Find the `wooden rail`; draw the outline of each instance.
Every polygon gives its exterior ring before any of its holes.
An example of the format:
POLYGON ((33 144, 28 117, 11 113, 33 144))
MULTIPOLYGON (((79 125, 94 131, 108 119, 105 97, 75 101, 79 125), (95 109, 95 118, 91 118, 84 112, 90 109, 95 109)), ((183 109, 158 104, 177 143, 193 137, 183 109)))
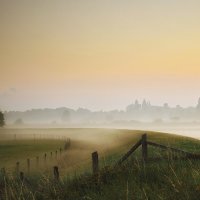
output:
POLYGON ((182 154, 186 157, 184 158, 193 159, 200 159, 200 154, 196 154, 192 153, 186 151, 171 147, 156 143, 155 142, 147 141, 147 134, 144 134, 140 140, 122 157, 116 164, 116 165, 120 165, 121 164, 126 160, 127 160, 130 155, 140 146, 142 146, 142 160, 145 162, 143 163, 147 162, 148 158, 148 145, 152 146, 166 150, 171 150, 169 151, 175 152, 181 154, 182 154))
POLYGON ((145 163, 147 160, 148 152, 148 148, 147 143, 148 145, 147 140, 147 135, 145 134, 143 135, 142 136, 141 142, 142 148, 142 158, 145 163))
MULTIPOLYGON (((160 159, 162 158, 148 158, 148 146, 151 146, 166 150, 169 150, 185 156, 185 158, 192 159, 200 159, 200 154, 196 154, 189 152, 176 148, 168 146, 167 146, 153 142, 147 140, 147 134, 143 134, 140 140, 130 148, 130 150, 124 155, 122 157, 116 164, 114 167, 121 165, 126 160, 141 146, 142 154, 142 160, 145 164, 148 161, 156 161, 160 159)), ((99 159, 98 152, 96 151, 92 153, 92 170, 94 177, 95 175, 96 178, 99 173, 99 159)), ((18 161, 16 164, 16 173, 19 174, 20 180, 24 181, 24 173, 19 169, 20 164, 18 161)), ((58 166, 54 166, 53 169, 54 179, 56 180, 60 180, 58 166)), ((70 147, 71 143, 70 139, 66 139, 64 147, 64 151, 65 151, 70 147)), ((27 160, 27 169, 28 173, 30 172, 31 164, 29 157, 27 160)), ((39 157, 36 157, 36 167, 40 166, 39 165, 39 157)), ((45 152, 44 156, 44 160, 46 164, 47 159, 47 155, 45 152)), ((63 148, 60 148, 60 156, 61 156, 63 148)), ((55 153, 56 159, 58 151, 56 151, 55 153)), ((175 158, 177 159, 181 159, 180 157, 176 156, 175 158)), ((51 157, 49 158, 52 158, 52 152, 50 152, 51 157)), ((4 172, 5 170, 3 167, 2 171, 4 172)))
POLYGON ((200 154, 196 154, 192 153, 186 151, 171 147, 159 144, 152 142, 148 141, 150 142, 147 142, 147 144, 152 146, 160 148, 166 150, 170 150, 174 152, 179 153, 184 155, 188 158, 200 159, 200 154))
POLYGON ((142 140, 140 140, 125 154, 117 163, 117 165, 119 165, 127 159, 142 143, 142 140))

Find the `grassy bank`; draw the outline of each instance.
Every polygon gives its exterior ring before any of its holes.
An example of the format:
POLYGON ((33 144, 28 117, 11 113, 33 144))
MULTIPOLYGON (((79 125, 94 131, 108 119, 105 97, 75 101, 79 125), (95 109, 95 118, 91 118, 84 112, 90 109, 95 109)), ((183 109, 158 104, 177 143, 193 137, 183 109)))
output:
MULTIPOLYGON (((101 171, 99 175, 95 177, 91 176, 91 165, 90 160, 86 162, 81 174, 79 173, 68 174, 63 173, 59 181, 54 180, 52 173, 31 173, 29 176, 27 173, 23 182, 16 173, 9 177, 1 171, 0 182, 0 193, 2 199, 68 199, 72 200, 85 199, 107 200, 130 199, 178 199, 199 199, 200 193, 200 161, 181 158, 173 161, 171 152, 165 151, 152 147, 149 148, 149 158, 160 158, 157 162, 150 159, 145 165, 141 160, 141 149, 139 149, 121 166, 114 168, 113 167, 116 162, 141 136, 143 132, 137 131, 125 131, 121 130, 116 132, 117 136, 114 134, 111 148, 102 149, 99 145, 99 152, 101 171), (116 146, 112 144, 119 140, 121 141, 116 146)), ((160 133, 147 132, 148 136, 148 140, 196 153, 200 153, 200 141, 190 138, 160 133)), ((89 148, 88 153, 93 149, 86 144, 80 147, 78 142, 73 148, 80 151, 89 148)))

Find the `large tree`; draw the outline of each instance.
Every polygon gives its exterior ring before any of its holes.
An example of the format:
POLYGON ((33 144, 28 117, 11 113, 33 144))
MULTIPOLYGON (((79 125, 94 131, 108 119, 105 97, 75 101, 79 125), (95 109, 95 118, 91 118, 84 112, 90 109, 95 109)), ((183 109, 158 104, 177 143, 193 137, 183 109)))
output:
POLYGON ((5 124, 4 114, 0 111, 0 127, 3 127, 5 124))

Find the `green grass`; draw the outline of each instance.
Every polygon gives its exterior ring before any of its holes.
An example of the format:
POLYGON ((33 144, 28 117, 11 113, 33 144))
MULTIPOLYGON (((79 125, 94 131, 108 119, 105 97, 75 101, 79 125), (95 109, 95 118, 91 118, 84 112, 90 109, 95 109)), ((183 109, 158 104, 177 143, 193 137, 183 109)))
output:
POLYGON ((54 152, 60 148, 60 147, 64 148, 64 141, 56 140, 45 139, 39 140, 30 140, 25 139, 27 140, 15 140, 17 141, 11 140, 6 140, 0 141, 0 163, 1 167, 10 168, 14 167, 16 162, 20 162, 24 163, 28 157, 30 159, 35 159, 37 155, 41 158, 44 157, 44 153, 46 153, 50 154, 51 151, 54 152))
MULTIPOLYGON (((26 162, 27 158, 31 159, 32 168, 36 166, 36 156, 39 156, 42 161, 46 152, 49 166, 51 168, 54 164, 59 165, 64 169, 72 168, 76 168, 76 172, 81 170, 77 170, 82 168, 82 161, 90 160, 91 154, 94 151, 98 150, 102 155, 106 154, 121 145, 126 144, 130 137, 134 142, 134 138, 138 135, 135 131, 135 136, 133 137, 132 131, 125 132, 121 130, 101 129, 0 129, 0 168, 4 167, 9 171, 14 169, 16 165, 16 162, 20 162, 20 165, 24 171, 26 166, 26 162), (54 159, 53 162, 49 162, 50 152, 54 152, 53 159, 55 156, 55 151, 59 149, 64 147, 64 140, 69 137, 73 140, 71 150, 61 157, 64 159, 59 159, 59 163, 54 159)), ((83 169, 81 169, 82 173, 83 169)))
MULTIPOLYGON (((144 131, 133 131, 121 130, 111 131, 101 130, 103 136, 107 139, 107 134, 112 132, 112 145, 104 146, 98 145, 101 170, 98 176, 91 176, 91 167, 90 161, 83 162, 84 170, 82 170, 72 175, 63 173, 59 181, 54 180, 52 173, 45 173, 41 174, 36 172, 26 176, 25 180, 21 182, 16 174, 12 176, 8 176, 1 173, 0 178, 0 199, 56 199, 83 200, 87 199, 102 200, 130 200, 134 199, 139 200, 147 199, 152 200, 162 199, 171 200, 181 200, 190 199, 198 200, 200 195, 200 161, 196 160, 181 159, 175 160, 171 159, 172 157, 171 152, 165 151, 152 147, 148 147, 149 158, 162 158, 154 162, 150 159, 145 165, 141 159, 141 150, 140 148, 121 166, 114 168, 113 167, 117 160, 119 160, 142 135, 144 131), (119 139, 120 143, 116 143, 119 139)), ((148 140, 185 150, 191 152, 200 153, 200 141, 192 138, 153 132, 147 132, 148 136, 148 140)), ((63 159, 68 159, 70 163, 78 161, 74 159, 79 151, 89 155, 94 146, 88 143, 74 141, 74 146, 63 159)), ((68 166, 64 164, 64 169, 68 166)), ((92 133, 96 132, 93 128, 92 133)), ((86 155, 82 158, 88 158, 86 155)))

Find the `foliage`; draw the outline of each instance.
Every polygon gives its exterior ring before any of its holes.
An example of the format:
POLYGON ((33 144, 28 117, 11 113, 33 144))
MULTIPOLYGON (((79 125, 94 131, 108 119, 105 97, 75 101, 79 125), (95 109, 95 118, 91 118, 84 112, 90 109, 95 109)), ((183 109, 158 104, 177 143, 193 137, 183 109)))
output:
POLYGON ((23 125, 24 123, 22 119, 20 118, 19 118, 15 120, 14 124, 17 125, 23 125))
POLYGON ((3 127, 5 124, 5 120, 3 112, 0 111, 0 127, 3 127))

